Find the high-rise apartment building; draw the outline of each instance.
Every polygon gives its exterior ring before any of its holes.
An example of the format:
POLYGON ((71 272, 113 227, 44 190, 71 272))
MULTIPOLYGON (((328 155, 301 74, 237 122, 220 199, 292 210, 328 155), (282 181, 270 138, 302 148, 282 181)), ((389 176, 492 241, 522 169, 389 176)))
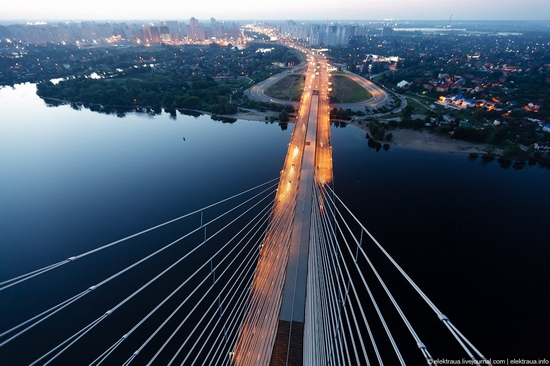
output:
POLYGON ((154 26, 150 26, 149 28, 151 43, 161 43, 161 35, 160 31, 158 27, 153 25, 154 26))
MULTIPOLYGON (((165 21, 165 26, 169 27, 170 36, 172 41, 180 40, 183 36, 184 32, 182 30, 178 21, 165 21)), ((162 30, 161 32, 161 38, 162 36, 162 30)))
POLYGON ((393 36, 393 29, 392 27, 384 26, 382 29, 381 37, 389 37, 393 36))
POLYGON ((223 26, 218 22, 217 22, 215 18, 211 18, 211 26, 212 36, 216 38, 222 38, 223 36, 224 31, 223 30, 223 26))
POLYGON ((171 36, 170 29, 169 27, 165 25, 166 26, 161 26, 159 27, 160 33, 160 38, 162 42, 167 43, 168 43, 172 41, 171 36))
POLYGON ((205 34, 204 29, 203 27, 199 25, 198 20, 193 17, 192 17, 188 26, 187 27, 187 36, 189 40, 194 41, 204 41, 205 39, 205 34))
POLYGON ((143 43, 149 43, 151 42, 151 38, 150 34, 149 29, 143 26, 141 29, 141 34, 140 38, 143 43))

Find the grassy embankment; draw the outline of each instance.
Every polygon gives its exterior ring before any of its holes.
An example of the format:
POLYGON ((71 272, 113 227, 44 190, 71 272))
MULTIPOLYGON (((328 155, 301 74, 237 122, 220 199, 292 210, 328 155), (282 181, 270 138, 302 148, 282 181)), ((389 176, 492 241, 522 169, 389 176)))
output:
MULTIPOLYGON (((332 86, 332 90, 330 93, 331 101, 338 103, 352 103, 361 102, 372 98, 372 94, 362 87, 362 86, 345 76, 336 75, 331 78, 332 86)), ((303 90, 304 77, 301 75, 288 75, 272 86, 265 90, 265 94, 270 97, 276 99, 295 101, 299 101, 303 90)))
POLYGON ((332 90, 330 93, 331 101, 337 103, 355 103, 364 101, 372 98, 372 94, 356 82, 345 76, 333 75, 331 79, 332 85, 332 90))
POLYGON ((299 101, 304 87, 304 76, 302 75, 291 74, 286 76, 276 83, 265 90, 265 94, 271 98, 289 101, 299 101))

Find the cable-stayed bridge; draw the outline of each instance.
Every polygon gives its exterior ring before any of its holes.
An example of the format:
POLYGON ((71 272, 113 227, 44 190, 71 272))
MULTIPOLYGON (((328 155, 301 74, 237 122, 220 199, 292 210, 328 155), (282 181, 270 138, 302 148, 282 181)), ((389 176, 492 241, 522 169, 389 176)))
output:
POLYGON ((285 162, 280 177, 198 210, 43 268, 0 283, 1 306, 19 310, 6 329, 0 329, 0 359, 2 364, 63 365, 192 365, 377 365, 434 364, 448 354, 433 354, 415 325, 424 322, 407 316, 408 303, 418 299, 439 321, 443 339, 456 341, 456 348, 466 360, 485 362, 485 358, 421 290, 341 201, 332 186, 332 167, 327 100, 328 74, 325 60, 311 56, 305 91, 285 162), (404 307, 390 285, 400 278, 410 295, 404 307), (27 303, 12 303, 13 293, 44 293, 27 303), (108 272, 96 263, 121 262, 115 272, 108 272), (69 285, 61 288, 50 282, 55 273, 69 285), (167 228, 180 232, 178 237, 165 241, 167 228))

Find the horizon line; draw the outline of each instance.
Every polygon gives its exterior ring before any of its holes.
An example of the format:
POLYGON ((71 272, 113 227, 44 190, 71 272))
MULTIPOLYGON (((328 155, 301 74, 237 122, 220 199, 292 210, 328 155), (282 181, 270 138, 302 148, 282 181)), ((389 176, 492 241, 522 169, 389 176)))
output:
MULTIPOLYGON (((344 22, 440 22, 438 21, 448 22, 448 19, 397 19, 393 18, 373 19, 332 19, 328 18, 322 19, 264 19, 214 18, 218 21, 236 21, 259 22, 289 21, 302 22, 329 22, 333 21, 344 22)), ((16 22, 20 21, 25 22, 74 22, 97 21, 149 21, 153 20, 160 21, 176 21, 187 20, 191 18, 201 19, 194 17, 187 18, 91 18, 87 19, 83 18, 78 19, 72 18, 0 18, 0 22, 16 22)), ((550 19, 453 19, 453 23, 458 22, 550 22, 550 19)), ((204 18, 209 21, 214 17, 204 18)))

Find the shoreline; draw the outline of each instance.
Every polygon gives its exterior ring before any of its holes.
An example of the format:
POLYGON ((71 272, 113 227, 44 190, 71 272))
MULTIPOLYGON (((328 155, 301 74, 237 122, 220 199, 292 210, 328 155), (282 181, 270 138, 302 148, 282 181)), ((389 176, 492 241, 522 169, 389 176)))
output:
MULTIPOLYGON (((391 141, 381 143, 387 143, 391 146, 395 146, 419 150, 437 152, 460 153, 489 153, 495 155, 502 155, 502 150, 487 144, 478 144, 460 140, 454 140, 448 137, 431 133, 424 130, 420 131, 416 131, 411 129, 397 129, 395 130, 390 130, 393 136, 391 141)), ((369 127, 353 122, 346 123, 366 133, 369 127)))
MULTIPOLYGON (((391 146, 395 146, 412 149, 435 152, 460 153, 478 153, 483 154, 490 153, 494 155, 502 155, 502 150, 491 146, 487 144, 477 144, 466 141, 458 140, 454 140, 448 137, 430 133, 424 130, 420 131, 416 131, 411 129, 398 129, 389 131, 393 134, 392 141, 381 143, 387 143, 391 146)), ((226 117, 237 119, 253 121, 266 122, 264 117, 270 115, 270 111, 262 112, 250 110, 247 112, 239 112, 234 115, 226 117)), ((346 120, 346 124, 366 133, 370 131, 366 125, 346 120)), ((292 120, 287 123, 295 123, 292 120)))
MULTIPOLYGON (((495 148, 486 144, 475 144, 470 142, 459 140, 454 140, 448 137, 429 133, 423 130, 419 131, 408 129, 398 129, 389 131, 393 134, 392 141, 386 142, 380 142, 395 146, 419 150, 435 152, 462 153, 490 153, 496 155, 502 155, 502 149, 495 148)), ((262 112, 252 109, 242 110, 232 115, 217 115, 220 117, 239 120, 257 121, 266 123, 270 122, 265 118, 278 117, 278 113, 273 111, 266 111, 262 112)), ((366 133, 368 132, 368 126, 351 121, 345 121, 345 123, 366 133)), ((48 99, 63 103, 74 103, 54 98, 46 97, 40 99, 48 99)), ((196 111, 213 117, 213 113, 202 111, 196 111)), ((294 123, 293 118, 286 123, 294 123)))

